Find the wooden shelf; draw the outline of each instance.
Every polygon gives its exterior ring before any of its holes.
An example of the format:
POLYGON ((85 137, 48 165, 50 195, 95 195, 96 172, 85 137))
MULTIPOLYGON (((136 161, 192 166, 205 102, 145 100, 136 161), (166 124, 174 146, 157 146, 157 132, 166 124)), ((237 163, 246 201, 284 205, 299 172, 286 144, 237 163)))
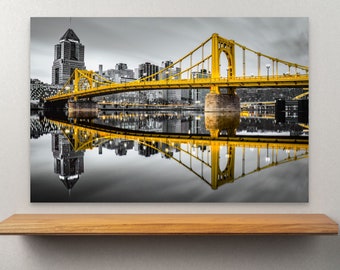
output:
POLYGON ((231 234, 235 235, 250 234, 297 234, 301 235, 308 234, 338 234, 338 224, 323 214, 16 214, 0 223, 0 234, 7 235, 184 235, 208 235, 221 234, 226 235, 231 234))

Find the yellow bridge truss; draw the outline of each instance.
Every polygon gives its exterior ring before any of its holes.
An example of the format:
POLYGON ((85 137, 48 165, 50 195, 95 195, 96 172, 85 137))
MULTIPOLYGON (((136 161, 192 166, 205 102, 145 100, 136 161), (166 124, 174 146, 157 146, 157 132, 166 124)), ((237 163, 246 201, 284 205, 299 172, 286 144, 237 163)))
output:
POLYGON ((227 88, 233 92, 235 88, 254 87, 308 87, 309 83, 308 67, 276 58, 253 50, 232 40, 226 39, 215 33, 194 49, 181 58, 170 65, 153 74, 146 76, 134 81, 121 83, 116 83, 109 80, 92 71, 75 69, 68 81, 56 95, 45 99, 51 102, 61 100, 88 98, 116 93, 158 89, 180 89, 203 88, 209 88, 212 93, 220 94, 220 87, 227 88), (257 75, 251 74, 247 74, 246 70, 247 66, 246 55, 254 55, 257 59, 257 75), (236 48, 241 50, 242 56, 242 76, 236 76, 236 48), (222 76, 221 67, 221 55, 224 56, 227 63, 226 76, 222 76), (264 64, 263 58, 267 61, 266 67, 267 71, 267 75, 262 75, 264 64))

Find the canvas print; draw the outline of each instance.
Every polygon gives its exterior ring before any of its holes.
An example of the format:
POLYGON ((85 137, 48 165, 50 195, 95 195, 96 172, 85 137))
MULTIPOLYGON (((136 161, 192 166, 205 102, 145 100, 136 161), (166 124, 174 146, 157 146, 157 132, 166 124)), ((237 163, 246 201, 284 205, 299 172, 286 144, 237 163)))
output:
POLYGON ((97 18, 33 17, 31 21, 30 68, 30 162, 31 166, 30 185, 31 202, 308 202, 309 110, 309 91, 308 18, 97 18))

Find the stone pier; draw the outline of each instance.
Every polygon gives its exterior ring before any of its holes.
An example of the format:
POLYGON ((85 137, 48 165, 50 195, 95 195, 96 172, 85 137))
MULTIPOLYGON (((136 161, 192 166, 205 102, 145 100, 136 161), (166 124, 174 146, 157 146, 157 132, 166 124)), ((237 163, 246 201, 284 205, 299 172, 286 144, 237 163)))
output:
POLYGON ((238 96, 234 94, 224 94, 208 93, 205 99, 205 107, 204 111, 207 112, 240 112, 240 101, 238 96))
POLYGON ((205 128, 209 131, 212 138, 216 138, 218 137, 220 132, 222 131, 226 131, 228 136, 232 136, 231 137, 236 135, 236 131, 240 123, 240 113, 238 112, 206 112, 205 115, 205 128))
POLYGON ((93 117, 97 116, 98 112, 98 107, 96 102, 90 101, 69 101, 68 104, 68 113, 69 117, 83 117, 87 116, 89 117, 93 117))

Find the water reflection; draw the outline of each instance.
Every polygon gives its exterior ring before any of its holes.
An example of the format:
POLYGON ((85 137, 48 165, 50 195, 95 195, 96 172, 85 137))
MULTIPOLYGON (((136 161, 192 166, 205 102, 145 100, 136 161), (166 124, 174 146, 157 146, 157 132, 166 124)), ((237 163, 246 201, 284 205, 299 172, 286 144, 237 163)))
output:
POLYGON ((52 151, 54 159, 54 173, 58 174, 61 181, 64 184, 68 191, 70 191, 79 179, 80 174, 84 173, 84 156, 85 150, 77 150, 77 151, 73 148, 72 141, 73 139, 68 137, 64 135, 67 130, 61 131, 62 130, 51 131, 52 141, 52 151))
POLYGON ((204 116, 206 129, 210 131, 209 132, 212 138, 217 138, 222 131, 225 131, 227 136, 233 137, 236 135, 236 131, 239 126, 240 122, 240 113, 238 112, 218 112, 220 113, 212 112, 206 112, 204 116))
MULTIPOLYGON (((274 120, 269 117, 261 118, 244 117, 238 113, 211 114, 163 112, 116 112, 111 114, 103 114, 99 118, 70 115, 49 116, 49 119, 42 117, 39 122, 43 121, 53 128, 51 132, 52 140, 52 150, 54 161, 54 173, 59 175, 59 179, 70 193, 82 174, 86 174, 86 151, 97 149, 97 154, 102 155, 103 149, 115 151, 116 156, 132 156, 133 152, 146 158, 159 154, 165 160, 162 162, 174 162, 179 166, 184 168, 199 180, 208 185, 212 190, 216 190, 225 184, 232 183, 248 176, 273 167, 308 157, 308 136, 277 136, 285 132, 285 128, 281 125, 279 130, 274 120), (259 136, 258 130, 271 135, 259 136), (273 130, 264 130, 264 125, 269 129, 271 120, 273 130)), ((163 175, 153 175, 155 179, 161 181, 163 175)), ((182 177, 173 172, 175 178, 182 177)), ((154 168, 143 168, 151 171, 154 168)), ((288 124, 292 130, 292 123, 288 124)))

